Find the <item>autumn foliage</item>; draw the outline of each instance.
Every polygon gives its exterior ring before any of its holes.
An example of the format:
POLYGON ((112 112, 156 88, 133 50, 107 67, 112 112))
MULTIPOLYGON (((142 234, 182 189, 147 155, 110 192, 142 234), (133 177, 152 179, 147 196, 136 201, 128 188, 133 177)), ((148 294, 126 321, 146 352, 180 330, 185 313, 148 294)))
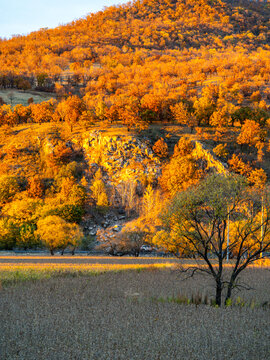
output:
MULTIPOLYGON (((217 0, 136 1, 111 7, 54 29, 41 29, 26 36, 14 36, 10 40, 0 39, 0 88, 7 97, 0 99, 1 153, 0 199, 3 217, 0 225, 3 230, 2 245, 6 240, 7 247, 36 247, 45 245, 53 251, 64 248, 60 243, 56 245, 41 229, 46 226, 59 228, 59 240, 71 225, 94 219, 98 222, 110 212, 124 211, 128 220, 159 226, 158 214, 166 200, 198 183, 210 172, 217 171, 217 162, 224 173, 233 172, 244 176, 251 187, 265 188, 269 174, 270 91, 269 8, 264 2, 217 0), (84 146, 91 130, 107 131, 112 140, 105 147, 102 141, 94 148, 84 146), (141 141, 142 145, 135 148, 133 140, 128 139, 124 147, 119 150, 112 139, 115 135, 130 134, 141 141), (52 100, 37 102, 34 95, 36 90, 52 95, 52 100), (15 93, 29 94, 24 105, 15 103, 15 93), (200 154, 196 153, 197 145, 202 146, 200 154)), ((134 231, 134 238, 129 231, 118 237, 119 244, 127 243, 127 235, 134 240, 131 244, 142 243, 152 230, 134 231)), ((72 241, 63 237, 63 245, 71 247, 72 241)))

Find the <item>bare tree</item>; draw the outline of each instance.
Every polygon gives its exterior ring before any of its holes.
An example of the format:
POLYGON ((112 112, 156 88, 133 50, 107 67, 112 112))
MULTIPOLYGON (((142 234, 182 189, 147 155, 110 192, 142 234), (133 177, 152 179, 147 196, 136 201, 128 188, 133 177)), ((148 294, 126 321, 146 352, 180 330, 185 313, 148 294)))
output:
POLYGON ((179 194, 173 199, 162 217, 164 229, 155 236, 154 243, 166 249, 179 258, 184 254, 196 258, 192 266, 182 267, 181 271, 192 277, 197 272, 208 274, 214 279, 216 292, 215 301, 219 307, 222 302, 223 289, 226 289, 225 304, 230 300, 233 288, 244 286, 239 283, 239 274, 260 257, 262 253, 270 250, 270 213, 266 193, 264 197, 263 215, 260 203, 249 190, 242 178, 233 176, 226 177, 219 175, 214 175, 209 177, 196 187, 179 194), (227 242, 228 220, 233 228, 230 232, 230 243, 227 242), (228 252, 233 255, 233 259, 225 266, 226 258, 228 252))
POLYGON ((140 253, 141 246, 144 244, 144 240, 146 235, 146 232, 135 226, 127 229, 123 229, 120 233, 114 234, 113 235, 110 229, 99 229, 97 233, 99 244, 97 248, 106 252, 111 255, 117 256, 126 255, 132 255, 138 257, 140 253))
POLYGON ((14 92, 12 91, 8 93, 8 97, 10 101, 10 104, 13 105, 13 101, 15 97, 14 92))
POLYGON ((119 184, 117 188, 120 198, 121 204, 123 207, 127 212, 128 216, 130 216, 132 212, 137 210, 138 204, 138 202, 136 192, 136 181, 134 180, 127 180, 129 181, 124 181, 119 184))

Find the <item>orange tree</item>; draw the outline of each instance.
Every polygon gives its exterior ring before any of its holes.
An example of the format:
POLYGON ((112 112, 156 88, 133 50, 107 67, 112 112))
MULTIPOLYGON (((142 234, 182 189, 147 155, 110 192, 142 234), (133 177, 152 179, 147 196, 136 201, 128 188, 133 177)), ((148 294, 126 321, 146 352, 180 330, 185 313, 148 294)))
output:
POLYGON ((64 120, 68 125, 70 128, 71 133, 73 128, 73 127, 80 119, 80 118, 86 109, 84 102, 77 96, 70 96, 65 100, 59 103, 57 107, 55 115, 55 119, 57 119, 64 120))
POLYGON ((192 155, 193 148, 194 146, 191 141, 182 137, 179 141, 175 146, 173 156, 168 163, 164 165, 161 177, 160 176, 159 182, 163 190, 167 191, 170 195, 174 195, 176 192, 187 189, 190 186, 194 184, 199 180, 202 175, 202 171, 200 170, 197 162, 192 155))
POLYGON ((153 150, 159 157, 164 158, 165 158, 169 155, 168 146, 164 140, 165 139, 161 138, 157 140, 153 146, 153 150))

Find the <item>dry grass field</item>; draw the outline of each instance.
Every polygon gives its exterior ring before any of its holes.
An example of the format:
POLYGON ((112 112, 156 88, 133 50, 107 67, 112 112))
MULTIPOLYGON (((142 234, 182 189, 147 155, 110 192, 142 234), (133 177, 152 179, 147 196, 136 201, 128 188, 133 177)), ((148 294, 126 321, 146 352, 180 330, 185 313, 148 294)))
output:
POLYGON ((5 89, 7 90, 2 89, 1 91, 0 89, 0 96, 7 104, 11 104, 14 106, 18 104, 23 104, 21 105, 27 106, 28 105, 27 100, 32 97, 35 103, 41 103, 39 102, 50 100, 50 99, 55 97, 55 94, 36 91, 27 91, 11 89, 5 89))
POLYGON ((133 270, 140 271, 150 269, 162 269, 175 267, 175 258, 145 257, 138 258, 132 257, 121 257, 99 256, 54 256, 42 255, 38 256, 20 255, 0 255, 0 283, 4 286, 19 283, 23 281, 35 280, 54 277, 75 276, 85 276, 94 275, 106 272, 116 272, 128 270, 133 270))
MULTIPOLYGON (((234 305, 226 308, 217 308, 207 305, 180 304, 182 296, 189 298, 197 294, 212 296, 214 292, 213 283, 207 278, 203 277, 182 281, 178 272, 169 268, 160 270, 157 266, 171 265, 170 260, 162 263, 157 259, 141 258, 138 263, 133 259, 93 258, 87 262, 77 257, 71 261, 69 257, 65 257, 61 264, 55 257, 52 262, 42 262, 45 268, 57 266, 69 267, 69 271, 61 276, 40 279, 36 281, 17 282, 16 286, 9 284, 3 286, 0 292, 0 359, 55 360, 83 359, 100 360, 142 360, 185 359, 268 360, 270 356, 270 273, 269 268, 254 267, 243 273, 243 280, 252 286, 253 290, 235 294, 234 305), (99 265, 104 271, 96 272, 72 272, 72 267, 88 268, 99 265), (118 272, 121 267, 134 269, 118 272)), ((10 262, 10 258, 2 259, 1 266, 10 266, 10 271, 17 272, 16 267, 35 266, 37 273, 42 265, 37 257, 35 263, 31 256, 22 263, 10 262)))

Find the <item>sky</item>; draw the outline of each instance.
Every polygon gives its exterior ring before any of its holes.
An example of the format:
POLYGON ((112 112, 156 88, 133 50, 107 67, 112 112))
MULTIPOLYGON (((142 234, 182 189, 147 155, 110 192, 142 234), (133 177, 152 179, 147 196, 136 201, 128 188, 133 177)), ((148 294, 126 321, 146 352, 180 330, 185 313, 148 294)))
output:
POLYGON ((0 38, 9 38, 13 35, 20 34, 24 35, 36 30, 47 27, 50 28, 73 21, 86 15, 89 13, 96 12, 103 9, 106 6, 116 5, 128 2, 127 0, 0 0, 0 38))

